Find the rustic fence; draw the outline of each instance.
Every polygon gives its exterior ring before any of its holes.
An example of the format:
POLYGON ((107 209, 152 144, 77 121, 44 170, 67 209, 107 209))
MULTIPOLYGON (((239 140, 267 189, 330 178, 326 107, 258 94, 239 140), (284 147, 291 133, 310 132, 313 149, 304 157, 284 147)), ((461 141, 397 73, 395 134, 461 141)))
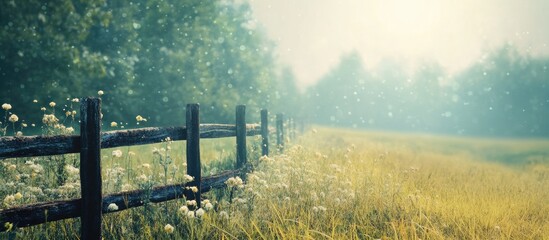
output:
MULTIPOLYGON (((13 224, 13 227, 26 227, 64 219, 81 217, 81 239, 100 239, 102 214, 142 206, 147 202, 157 203, 184 197, 196 200, 199 208, 201 203, 201 194, 215 188, 225 188, 225 181, 231 177, 244 174, 249 170, 247 161, 246 136, 261 135, 261 155, 269 155, 269 141, 268 110, 261 110, 261 124, 246 124, 245 117, 246 108, 242 104, 236 107, 236 125, 220 124, 199 124, 199 104, 188 104, 186 111, 186 127, 151 127, 138 129, 101 132, 101 113, 100 98, 86 98, 81 101, 80 135, 5 137, 0 138, 0 159, 22 157, 42 156, 75 153, 80 153, 80 170, 81 198, 46 202, 19 206, 0 211, 0 232, 7 230, 6 223, 13 224), (186 140, 187 174, 195 178, 191 182, 154 187, 150 190, 134 190, 102 195, 101 164, 100 150, 106 148, 149 144, 161 142, 167 138, 174 141, 186 140), (202 177, 199 143, 201 138, 222 138, 224 137, 236 137, 236 165, 234 170, 225 171, 212 176, 202 177), (112 211, 108 209, 108 205, 113 203, 118 206, 118 210, 112 211), (188 187, 194 187, 200 190, 194 194, 188 187)), ((290 126, 288 138, 295 138, 295 123, 291 120, 285 125, 283 114, 276 114, 276 124, 277 150, 284 151, 284 125, 290 126)))

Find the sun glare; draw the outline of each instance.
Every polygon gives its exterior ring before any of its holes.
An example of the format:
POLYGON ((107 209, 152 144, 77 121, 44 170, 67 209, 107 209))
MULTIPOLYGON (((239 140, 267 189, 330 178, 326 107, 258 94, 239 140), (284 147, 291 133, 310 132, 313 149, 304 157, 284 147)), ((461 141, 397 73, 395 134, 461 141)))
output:
POLYGON ((408 36, 407 37, 427 34, 433 31, 438 18, 440 18, 440 9, 438 9, 436 1, 426 0, 417 0, 413 1, 407 0, 390 0, 378 2, 378 4, 376 13, 378 14, 377 18, 383 29, 391 35, 408 36))

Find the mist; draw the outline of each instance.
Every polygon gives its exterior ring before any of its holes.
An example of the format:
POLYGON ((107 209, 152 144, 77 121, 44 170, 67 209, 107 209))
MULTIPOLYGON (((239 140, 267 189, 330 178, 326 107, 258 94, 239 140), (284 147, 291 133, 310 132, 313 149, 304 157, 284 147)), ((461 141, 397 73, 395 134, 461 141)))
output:
POLYGON ((524 137, 528 136, 545 137, 549 135, 549 129, 546 123, 549 112, 549 102, 547 85, 549 78, 549 58, 536 58, 520 54, 514 46, 506 45, 487 54, 484 60, 453 76, 448 75, 447 71, 437 62, 425 62, 410 75, 398 62, 387 60, 380 63, 374 70, 366 70, 359 54, 355 52, 342 55, 339 64, 330 71, 313 86, 307 89, 306 94, 310 118, 314 122, 334 126, 374 129, 438 133, 460 135, 513 137, 524 137))
POLYGON ((342 127, 464 135, 504 137, 548 137, 549 131, 545 120, 549 117, 547 86, 548 81, 549 29, 542 27, 549 4, 543 1, 531 1, 524 3, 509 1, 465 1, 461 2, 420 0, 414 1, 357 1, 349 0, 335 3, 331 1, 318 1, 314 3, 282 1, 273 2, 251 1, 257 27, 275 40, 277 60, 292 70, 294 80, 306 102, 302 112, 311 123, 342 127))

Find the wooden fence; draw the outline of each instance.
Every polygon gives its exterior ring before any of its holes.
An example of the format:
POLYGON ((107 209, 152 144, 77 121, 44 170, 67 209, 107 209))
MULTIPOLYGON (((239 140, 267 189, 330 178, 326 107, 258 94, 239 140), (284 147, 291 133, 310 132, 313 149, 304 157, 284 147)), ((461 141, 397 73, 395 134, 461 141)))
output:
MULTIPOLYGON (((81 101, 80 135, 5 137, 0 138, 0 159, 22 157, 44 156, 73 153, 80 153, 80 172, 81 198, 55 201, 19 206, 0 211, 0 232, 7 230, 6 223, 13 224, 13 227, 26 227, 64 219, 81 217, 81 239, 101 239, 101 214, 113 212, 141 206, 148 202, 156 203, 184 197, 196 200, 199 208, 201 203, 201 194, 215 188, 223 188, 227 179, 234 176, 245 174, 248 170, 246 143, 246 136, 262 135, 261 143, 262 155, 269 155, 269 132, 267 110, 261 110, 261 125, 245 123, 245 106, 239 105, 236 109, 236 125, 218 124, 199 124, 199 104, 188 104, 186 111, 186 127, 153 127, 129 130, 101 132, 101 101, 97 98, 86 98, 81 101), (158 143, 169 137, 172 141, 186 140, 187 174, 195 178, 191 182, 154 187, 152 190, 134 190, 102 195, 101 165, 100 149, 158 143), (225 137, 236 137, 236 169, 202 178, 199 143, 201 138, 222 138, 225 137), (108 211, 108 205, 113 203, 119 207, 117 211, 108 211), (200 190, 195 194, 186 187, 196 186, 200 190)), ((281 152, 284 147, 284 127, 282 114, 276 114, 276 125, 277 147, 281 152)), ((295 134, 295 128, 291 128, 290 134, 295 134)), ((287 125, 291 126, 291 120, 287 125)))

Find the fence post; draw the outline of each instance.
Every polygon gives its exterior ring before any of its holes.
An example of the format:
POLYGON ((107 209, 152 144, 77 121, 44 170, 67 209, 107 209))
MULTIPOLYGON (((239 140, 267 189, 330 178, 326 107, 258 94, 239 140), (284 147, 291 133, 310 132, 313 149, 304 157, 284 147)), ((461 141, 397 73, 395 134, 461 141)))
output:
POLYGON ((283 115, 284 114, 280 113, 276 115, 276 122, 277 140, 277 146, 280 152, 283 152, 284 148, 284 138, 283 119, 283 115))
POLYGON ((246 137, 246 128, 245 113, 246 107, 243 105, 238 105, 236 108, 236 144, 237 150, 236 169, 239 169, 245 165, 247 161, 246 137))
POLYGON ((101 175, 100 152, 101 149, 100 134, 101 127, 100 126, 101 117, 100 108, 100 99, 88 97, 82 100, 81 107, 81 127, 80 131, 81 137, 80 166, 80 171, 81 193, 82 198, 81 203, 81 239, 101 239, 102 198, 102 184, 101 175))
POLYGON ((189 191, 188 190, 186 196, 187 200, 196 200, 197 204, 197 209, 201 207, 201 173, 200 146, 199 142, 200 140, 199 117, 199 104, 187 104, 186 115, 186 131, 187 135, 186 142, 187 171, 187 174, 195 178, 189 184, 189 186, 194 186, 198 188, 198 192, 194 193, 189 191))
POLYGON ((266 109, 262 109, 264 110, 261 110, 261 126, 262 146, 262 156, 268 156, 269 154, 269 144, 268 137, 269 133, 268 128, 268 112, 266 109))

